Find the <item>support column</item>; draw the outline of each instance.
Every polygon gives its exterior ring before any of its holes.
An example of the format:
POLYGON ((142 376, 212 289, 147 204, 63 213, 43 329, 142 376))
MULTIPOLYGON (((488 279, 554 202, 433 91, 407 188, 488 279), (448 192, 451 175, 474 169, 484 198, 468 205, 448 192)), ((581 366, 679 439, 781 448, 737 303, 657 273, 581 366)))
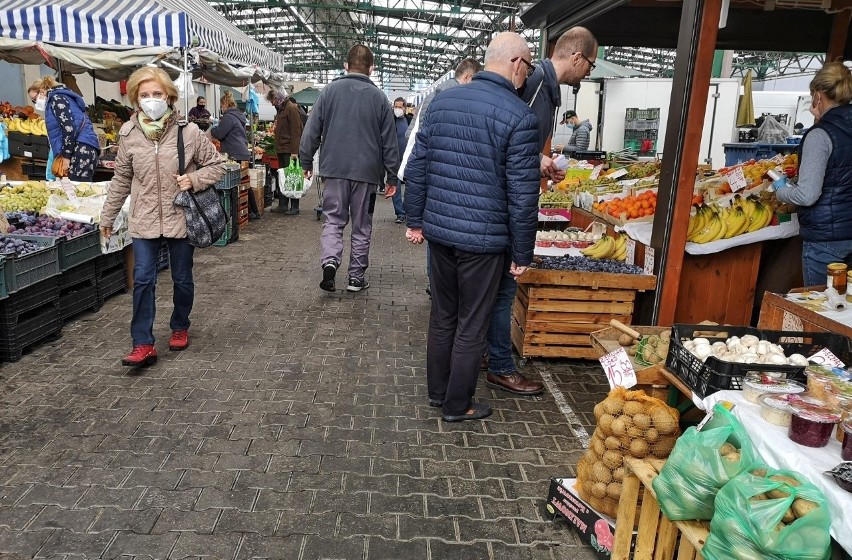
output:
POLYGON ((826 62, 838 60, 842 60, 845 51, 845 47, 848 37, 848 32, 852 18, 852 10, 844 10, 834 14, 831 33, 829 43, 827 50, 826 62))
POLYGON ((710 78, 723 0, 685 0, 683 4, 665 144, 665 149, 658 193, 658 209, 665 211, 662 215, 658 212, 654 223, 651 244, 658 256, 655 260, 658 278, 653 317, 654 325, 670 325, 674 319, 681 276, 690 210, 710 82, 710 78))

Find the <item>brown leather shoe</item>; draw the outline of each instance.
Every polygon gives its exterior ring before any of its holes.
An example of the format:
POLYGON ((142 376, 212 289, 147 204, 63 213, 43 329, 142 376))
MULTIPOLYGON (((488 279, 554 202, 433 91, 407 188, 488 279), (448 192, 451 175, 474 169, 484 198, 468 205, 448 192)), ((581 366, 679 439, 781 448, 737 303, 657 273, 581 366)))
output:
POLYGON ((534 395, 542 393, 544 389, 543 383, 529 380, 516 371, 509 375, 495 375, 489 372, 486 377, 486 384, 491 387, 519 395, 534 395))

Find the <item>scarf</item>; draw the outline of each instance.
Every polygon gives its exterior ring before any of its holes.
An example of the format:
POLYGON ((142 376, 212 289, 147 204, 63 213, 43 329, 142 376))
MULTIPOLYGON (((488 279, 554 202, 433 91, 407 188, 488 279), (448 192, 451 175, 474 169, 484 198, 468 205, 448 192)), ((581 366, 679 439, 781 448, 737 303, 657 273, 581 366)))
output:
POLYGON ((163 132, 172 119, 171 118, 173 113, 170 107, 163 116, 158 120, 154 121, 149 118, 141 111, 138 112, 138 121, 142 130, 148 139, 157 142, 161 137, 163 132))

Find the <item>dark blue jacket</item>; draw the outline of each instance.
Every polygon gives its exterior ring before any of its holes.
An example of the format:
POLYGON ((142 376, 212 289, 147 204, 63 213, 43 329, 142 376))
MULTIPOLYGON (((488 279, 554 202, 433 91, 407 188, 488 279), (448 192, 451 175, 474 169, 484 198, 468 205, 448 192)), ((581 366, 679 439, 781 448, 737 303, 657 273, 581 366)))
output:
MULTIPOLYGON (((80 143, 85 144, 99 151, 100 145, 93 126, 87 113, 87 107, 85 101, 77 94, 71 90, 64 87, 58 87, 47 91, 48 103, 51 97, 61 95, 68 100, 73 119, 73 132, 64 132, 68 134, 72 134, 75 139, 74 144, 80 143)), ((64 151, 63 132, 62 125, 52 111, 48 109, 45 113, 45 123, 51 148, 56 157, 62 156, 70 158, 73 154, 64 151)))
POLYGON ((409 121, 405 115, 401 118, 394 117, 397 140, 400 158, 403 155, 407 144, 406 133, 409 126, 409 121))
POLYGON ((800 235, 804 241, 833 241, 852 240, 852 104, 829 109, 811 129, 820 128, 828 134, 832 142, 832 151, 828 161, 821 195, 811 207, 798 207, 798 216, 800 224, 800 235))
POLYGON ((221 147, 220 151, 227 154, 232 159, 236 161, 250 161, 250 155, 247 144, 246 124, 247 120, 245 114, 238 109, 233 107, 222 113, 219 124, 216 127, 212 128, 210 132, 213 137, 220 141, 221 147))
POLYGON ((554 67, 550 59, 543 59, 539 64, 534 72, 526 81, 520 98, 531 107, 538 119, 538 133, 539 151, 543 150, 547 140, 553 133, 556 108, 561 105, 561 91, 554 67))
POLYGON ((473 253, 498 253, 511 250, 513 262, 523 267, 530 264, 534 249, 540 181, 536 118, 531 109, 519 99, 512 84, 500 75, 489 71, 477 73, 470 85, 445 90, 435 97, 417 134, 415 146, 405 174, 407 185, 405 206, 409 228, 423 228, 424 237, 429 241, 473 253))

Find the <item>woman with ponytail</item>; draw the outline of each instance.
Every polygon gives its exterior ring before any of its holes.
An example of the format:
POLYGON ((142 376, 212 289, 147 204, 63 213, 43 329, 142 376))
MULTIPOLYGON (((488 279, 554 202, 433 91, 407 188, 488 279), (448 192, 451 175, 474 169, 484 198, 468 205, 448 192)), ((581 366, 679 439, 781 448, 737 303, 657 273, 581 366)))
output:
POLYGON ((67 177, 74 181, 92 181, 99 157, 100 145, 87 111, 86 103, 78 94, 57 82, 50 76, 46 76, 30 84, 28 94, 37 111, 43 112, 51 149, 54 155, 53 173, 58 177, 67 177))
POLYGON ((803 137, 800 147, 800 163, 798 184, 778 189, 776 194, 779 201, 797 205, 803 247, 802 254, 804 286, 825 285, 827 264, 834 262, 845 262, 852 265, 852 104, 852 75, 849 68, 840 62, 830 62, 817 72, 810 84, 812 103, 810 110, 815 119, 815 124, 803 137))
MULTIPOLYGON (((238 109, 231 92, 227 91, 220 97, 220 121, 218 125, 210 130, 210 135, 220 141, 221 152, 227 154, 230 159, 240 162, 250 162, 246 129, 247 120, 245 114, 238 109)), ((250 213, 250 219, 260 219, 259 209, 253 196, 250 192, 248 198, 250 213)))

